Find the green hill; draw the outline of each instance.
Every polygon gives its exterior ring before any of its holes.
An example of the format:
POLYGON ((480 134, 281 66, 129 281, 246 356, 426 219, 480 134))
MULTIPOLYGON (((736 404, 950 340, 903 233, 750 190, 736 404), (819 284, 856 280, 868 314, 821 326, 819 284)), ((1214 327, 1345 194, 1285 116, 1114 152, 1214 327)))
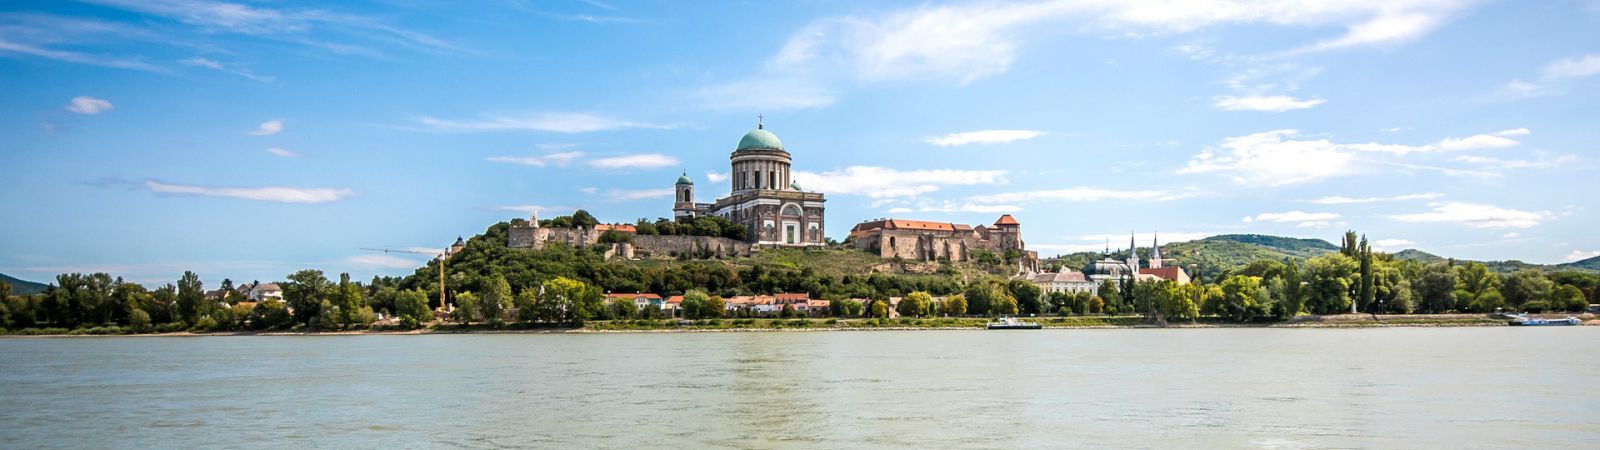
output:
MULTIPOLYGON (((1600 257, 1597 257, 1570 263, 1547 265, 1529 263, 1517 260, 1491 261, 1473 261, 1486 265, 1490 270, 1504 274, 1526 269, 1531 269, 1543 271, 1575 270, 1592 272, 1600 271, 1600 257)), ((1424 263, 1430 263, 1447 260, 1446 258, 1426 252, 1414 249, 1407 249, 1393 254, 1396 259, 1416 261, 1424 263)))
POLYGON ((1253 244, 1281 250, 1285 252, 1300 254, 1319 254, 1331 251, 1337 251, 1339 247, 1324 240, 1318 239, 1296 238, 1254 234, 1230 234, 1209 237, 1202 240, 1225 241, 1230 241, 1248 244, 1253 244))
POLYGON ((1600 256, 1590 258, 1568 263, 1559 264, 1555 267, 1562 269, 1569 269, 1593 271, 1600 271, 1600 256))
POLYGON ((9 284, 13 295, 30 295, 43 292, 47 285, 39 283, 18 279, 4 274, 0 274, 0 281, 9 284))

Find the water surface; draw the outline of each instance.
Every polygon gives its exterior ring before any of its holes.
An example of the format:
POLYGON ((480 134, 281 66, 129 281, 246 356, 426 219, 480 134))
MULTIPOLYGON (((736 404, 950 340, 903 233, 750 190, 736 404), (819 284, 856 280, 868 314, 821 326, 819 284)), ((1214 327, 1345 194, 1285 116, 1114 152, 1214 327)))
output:
POLYGON ((966 448, 1117 447, 1342 448, 1497 447, 1592 448, 1600 439, 1600 403, 1591 389, 1600 376, 1600 327, 1526 329, 1488 328, 923 331, 507 335, 51 338, 0 338, 0 447, 7 448, 827 448, 966 448))

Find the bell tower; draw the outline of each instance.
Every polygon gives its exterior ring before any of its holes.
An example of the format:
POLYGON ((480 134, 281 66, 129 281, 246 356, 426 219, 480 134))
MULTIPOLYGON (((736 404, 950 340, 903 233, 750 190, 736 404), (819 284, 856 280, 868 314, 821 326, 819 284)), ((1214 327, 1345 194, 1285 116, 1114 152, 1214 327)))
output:
POLYGON ((690 180, 685 171, 678 179, 675 186, 674 218, 682 218, 686 217, 691 218, 695 216, 696 209, 694 193, 694 183, 690 180))

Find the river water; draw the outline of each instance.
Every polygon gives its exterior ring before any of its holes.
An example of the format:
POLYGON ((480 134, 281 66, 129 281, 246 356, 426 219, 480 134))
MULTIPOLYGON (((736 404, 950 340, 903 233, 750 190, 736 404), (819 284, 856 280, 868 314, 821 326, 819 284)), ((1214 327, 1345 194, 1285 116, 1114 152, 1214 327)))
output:
POLYGON ((1084 447, 1209 448, 1593 448, 1600 439, 1600 327, 1496 328, 1063 330, 1025 331, 903 331, 502 335, 56 338, 0 338, 0 447, 9 448, 1040 448, 1084 447))

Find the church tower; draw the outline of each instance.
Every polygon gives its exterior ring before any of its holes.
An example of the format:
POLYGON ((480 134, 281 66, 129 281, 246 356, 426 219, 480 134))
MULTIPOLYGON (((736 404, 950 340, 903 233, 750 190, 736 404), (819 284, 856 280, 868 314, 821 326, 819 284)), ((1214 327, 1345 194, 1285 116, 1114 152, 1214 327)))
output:
POLYGON ((1151 269, 1161 268, 1163 262, 1159 252, 1159 247, 1158 234, 1154 234, 1152 244, 1152 255, 1149 264, 1151 269))
POLYGON ((1130 243, 1129 254, 1127 262, 1131 273, 1137 274, 1139 270, 1139 260, 1137 254, 1134 234, 1130 231, 1130 243))
POLYGON ((675 184, 675 200, 673 209, 675 218, 693 218, 696 214, 696 209, 694 193, 694 184, 685 171, 677 180, 675 184))

